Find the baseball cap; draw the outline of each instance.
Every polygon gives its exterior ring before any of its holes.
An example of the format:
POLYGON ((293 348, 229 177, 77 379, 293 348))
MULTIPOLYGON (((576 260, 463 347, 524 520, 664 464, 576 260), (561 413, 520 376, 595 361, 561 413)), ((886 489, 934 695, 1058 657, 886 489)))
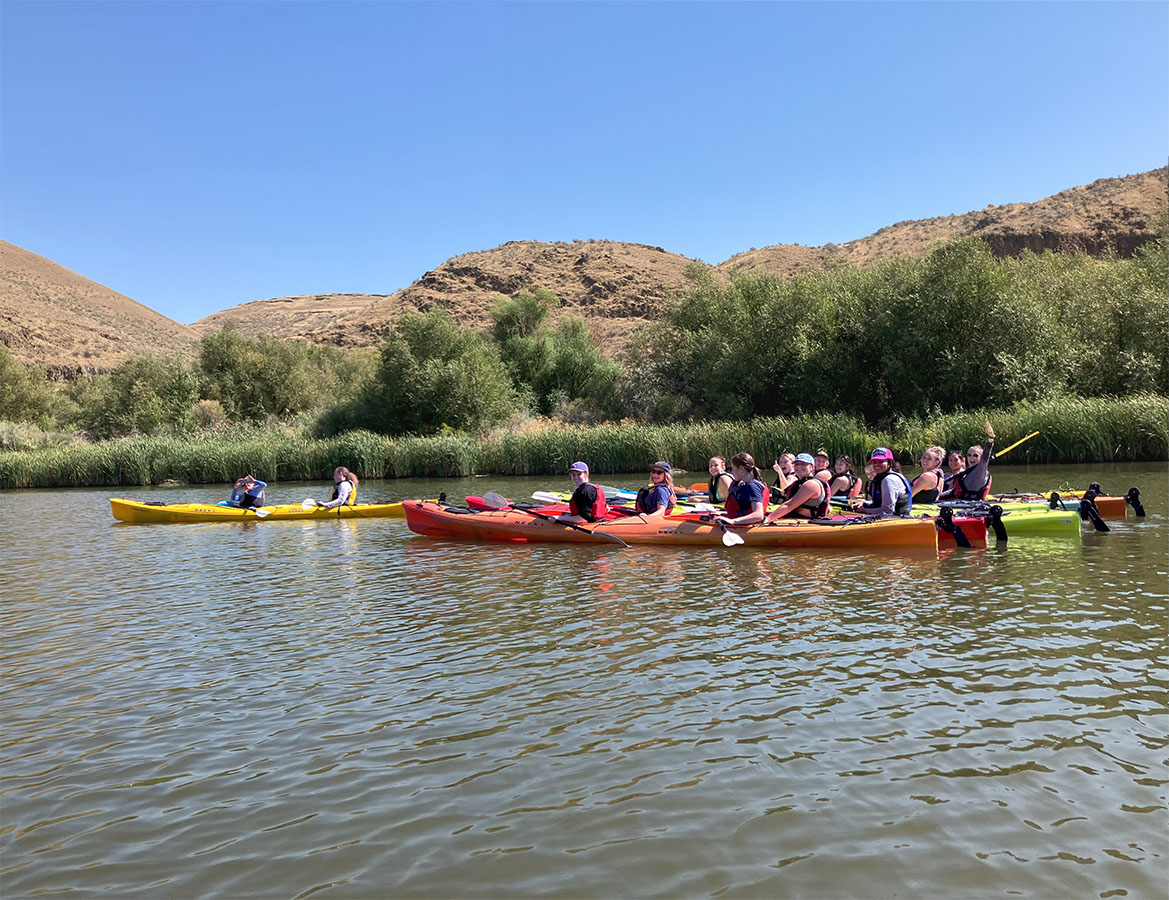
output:
POLYGON ((571 464, 569 471, 576 471, 588 474, 589 472, 589 468, 587 464, 582 461, 578 461, 571 464))
POLYGON ((825 458, 831 458, 827 450, 823 448, 821 448, 816 451, 815 456, 822 456, 825 458))
POLYGON ((651 468, 657 469, 661 469, 667 473, 671 472, 671 467, 669 463, 664 461, 655 462, 651 468))
POLYGON ((795 458, 795 462, 805 463, 809 465, 814 465, 814 460, 811 454, 805 453, 800 453, 795 458))
POLYGON ((889 449, 882 447, 878 447, 871 452, 870 461, 883 461, 892 462, 894 458, 893 455, 889 449))

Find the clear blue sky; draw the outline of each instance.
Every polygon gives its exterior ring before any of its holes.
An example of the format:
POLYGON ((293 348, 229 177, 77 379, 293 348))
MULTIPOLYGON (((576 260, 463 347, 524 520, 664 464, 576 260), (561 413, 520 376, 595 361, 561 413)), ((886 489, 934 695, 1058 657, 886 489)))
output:
POLYGON ((392 293, 454 255, 515 240, 610 239, 645 243, 713 263, 753 246, 846 242, 898 221, 1041 198, 1068 187, 1163 166, 1169 153, 1168 3, 710 3, 70 2, 6 0, 0 6, 0 236, 115 289, 183 323, 251 299, 323 292, 392 293))

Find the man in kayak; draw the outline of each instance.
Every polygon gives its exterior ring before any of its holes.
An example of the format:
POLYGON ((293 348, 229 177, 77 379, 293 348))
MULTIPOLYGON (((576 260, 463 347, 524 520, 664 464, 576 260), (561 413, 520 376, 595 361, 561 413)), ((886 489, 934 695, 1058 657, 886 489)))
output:
POLYGON ((872 496, 868 503, 857 498, 849 503, 851 507, 865 514, 881 516, 904 515, 912 510, 912 493, 910 484, 900 472, 893 469, 894 458, 889 448, 879 447, 872 452, 869 461, 874 473, 871 484, 872 496))
POLYGON ((266 482, 261 481, 248 474, 237 480, 233 488, 231 499, 232 505, 242 508, 258 508, 264 505, 266 482))
POLYGON ((940 500, 978 500, 985 499, 989 492, 991 484, 991 476, 988 469, 990 462, 993 458, 993 449, 995 434, 991 425, 988 421, 985 425, 987 440, 985 448, 981 445, 972 445, 966 453, 966 469, 954 477, 948 490, 941 495, 940 500))
POLYGON ((795 456, 794 467, 794 478, 785 491, 783 503, 766 516, 765 522, 773 522, 783 518, 818 518, 827 514, 829 498, 829 487, 823 480, 813 474, 814 464, 813 457, 805 452, 795 456))
POLYGON ((582 461, 577 461, 570 466, 569 473, 575 488, 569 502, 569 512, 557 517, 558 521, 571 524, 589 523, 603 521, 606 517, 608 510, 603 489, 589 482, 589 467, 582 461))
POLYGON ((670 463, 658 460, 651 468, 651 485, 639 490, 636 501, 636 512, 647 515, 666 515, 673 511, 676 504, 676 494, 674 489, 670 463))

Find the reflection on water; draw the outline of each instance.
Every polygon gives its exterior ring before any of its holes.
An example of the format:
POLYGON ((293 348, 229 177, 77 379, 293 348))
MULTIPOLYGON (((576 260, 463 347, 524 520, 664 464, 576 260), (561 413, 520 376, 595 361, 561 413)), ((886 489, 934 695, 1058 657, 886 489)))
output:
MULTIPOLYGON (((1164 896, 1167 838, 1166 600, 1169 595, 1163 467, 1131 467, 1111 474, 1140 484, 1151 516, 1079 542, 1014 539, 1008 548, 921 555, 538 545, 491 546, 415 538, 397 521, 115 526, 102 491, 0 493, 0 635, 2 739, 0 754, 0 882, 5 897, 69 891, 127 896, 845 896, 1164 896), (16 513, 32 500, 44 511, 33 536, 16 513)), ((370 499, 401 497, 410 484, 365 482, 370 499)), ((1043 483, 1088 478, 1062 469, 1031 476, 1043 483)), ((519 481, 485 486, 520 496, 535 485, 519 481)), ((197 497, 195 489, 171 489, 167 498, 197 497)))

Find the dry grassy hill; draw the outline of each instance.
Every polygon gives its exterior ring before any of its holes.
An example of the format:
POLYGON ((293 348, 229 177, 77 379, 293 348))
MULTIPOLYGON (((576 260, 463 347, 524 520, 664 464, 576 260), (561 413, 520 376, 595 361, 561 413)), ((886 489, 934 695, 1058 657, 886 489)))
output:
MULTIPOLYGON (((21 360, 68 368, 108 369, 136 350, 187 351, 197 335, 233 319, 247 332, 354 347, 376 345, 379 335, 403 312, 443 307, 460 323, 486 328, 494 299, 541 287, 561 298, 561 312, 583 316, 606 353, 617 354, 634 328, 659 316, 667 297, 684 287, 686 267, 698 262, 657 247, 612 241, 535 242, 512 241, 495 248, 455 256, 393 295, 331 294, 276 298, 245 303, 184 326, 26 250, 0 242, 0 338, 21 360)), ((1169 167, 1140 174, 1100 180, 1032 203, 1007 204, 964 214, 897 223, 856 241, 820 247, 777 245, 740 253, 713 268, 718 276, 763 269, 785 275, 816 270, 833 258, 862 265, 891 254, 922 254, 937 242, 968 235, 982 237, 999 254, 1046 249, 1095 253, 1111 247, 1124 256, 1156 236, 1169 206, 1169 167)))
POLYGON ((965 236, 980 236, 998 255, 1013 255, 1024 250, 1099 253, 1110 248, 1126 256, 1157 235, 1158 225, 1169 205, 1169 166, 1141 174, 1099 180, 1034 202, 991 206, 964 214, 901 222, 881 229, 869 236, 842 244, 817 247, 778 245, 740 253, 719 264, 718 270, 729 273, 765 268, 785 275, 814 268, 833 257, 862 266, 880 258, 895 255, 921 255, 934 243, 965 236))
POLYGON ((134 353, 192 354, 197 337, 195 330, 172 320, 135 301, 62 266, 8 242, 0 241, 0 339, 20 362, 42 364, 60 373, 101 371, 114 368, 134 353))

